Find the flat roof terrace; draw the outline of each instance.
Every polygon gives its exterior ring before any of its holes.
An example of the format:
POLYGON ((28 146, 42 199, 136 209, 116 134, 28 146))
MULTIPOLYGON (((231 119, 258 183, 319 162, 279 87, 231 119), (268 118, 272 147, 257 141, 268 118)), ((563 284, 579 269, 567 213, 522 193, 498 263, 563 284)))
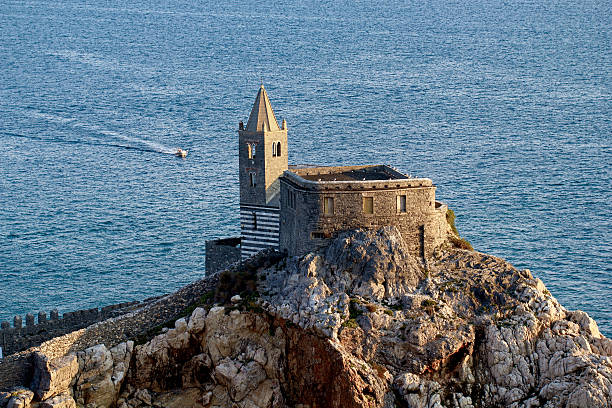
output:
POLYGON ((411 178, 386 165, 320 167, 308 165, 293 165, 281 176, 281 181, 312 190, 371 190, 417 188, 422 187, 433 187, 432 180, 425 178, 411 178))
POLYGON ((407 176, 385 165, 372 165, 370 166, 350 166, 328 167, 305 167, 291 166, 290 170, 306 180, 311 181, 376 181, 393 180, 408 179, 407 176))

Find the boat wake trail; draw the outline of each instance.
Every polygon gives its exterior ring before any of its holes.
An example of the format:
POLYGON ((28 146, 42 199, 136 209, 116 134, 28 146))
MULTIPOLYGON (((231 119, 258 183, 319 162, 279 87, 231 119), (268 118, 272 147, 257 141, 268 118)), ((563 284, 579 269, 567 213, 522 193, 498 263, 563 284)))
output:
POLYGON ((103 143, 81 140, 69 140, 53 139, 29 135, 19 134, 10 132, 6 132, 2 131, 0 134, 5 135, 11 137, 16 137, 26 139, 46 142, 53 143, 73 145, 103 146, 113 147, 126 149, 131 150, 145 151, 152 152, 158 152, 151 149, 144 149, 132 146, 126 145, 117 144, 109 143, 103 143))
MULTIPOLYGON (((70 118, 39 112, 31 112, 32 116, 44 119, 48 121, 64 125, 68 125, 74 128, 79 128, 91 132, 92 135, 102 135, 128 142, 127 145, 112 143, 103 143, 95 141, 91 142, 82 140, 70 141, 53 140, 41 138, 32 135, 31 138, 40 140, 61 142, 70 143, 79 143, 93 145, 99 145, 119 147, 128 149, 167 154, 176 154, 178 148, 169 147, 157 142, 141 138, 127 135, 114 131, 106 129, 98 125, 80 122, 74 118, 70 118)), ((15 136, 22 137, 30 137, 25 135, 12 134, 15 136)))

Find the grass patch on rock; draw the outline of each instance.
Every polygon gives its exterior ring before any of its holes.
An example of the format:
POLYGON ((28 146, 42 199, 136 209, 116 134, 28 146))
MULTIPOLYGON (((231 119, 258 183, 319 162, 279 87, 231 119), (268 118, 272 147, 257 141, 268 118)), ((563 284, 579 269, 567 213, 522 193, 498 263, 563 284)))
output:
POLYGON ((446 219, 454 235, 449 236, 449 240, 454 247, 460 249, 473 250, 472 245, 465 239, 460 237, 460 235, 456 227, 455 222, 456 216, 453 210, 449 208, 446 213, 446 219))

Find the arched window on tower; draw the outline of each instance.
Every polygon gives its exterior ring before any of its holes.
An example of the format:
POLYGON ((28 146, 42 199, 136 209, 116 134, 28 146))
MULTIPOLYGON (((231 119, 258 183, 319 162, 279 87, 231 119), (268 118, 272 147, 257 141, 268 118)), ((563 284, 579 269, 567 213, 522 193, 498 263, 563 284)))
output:
POLYGON ((252 159, 254 155, 253 150, 253 148, 251 144, 249 143, 247 143, 247 147, 248 157, 250 159, 252 159))
POLYGON ((281 156, 281 143, 280 141, 276 143, 276 156, 279 157, 281 156))
POLYGON ((277 156, 277 143, 275 142, 273 142, 272 151, 272 156, 275 157, 277 156))

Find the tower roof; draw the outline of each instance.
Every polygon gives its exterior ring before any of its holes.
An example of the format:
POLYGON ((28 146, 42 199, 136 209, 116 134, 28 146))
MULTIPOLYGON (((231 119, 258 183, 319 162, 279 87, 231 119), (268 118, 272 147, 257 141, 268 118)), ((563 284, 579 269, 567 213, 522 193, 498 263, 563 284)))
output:
POLYGON ((267 92, 262 83, 256 98, 246 126, 246 131, 253 132, 264 131, 264 126, 266 131, 278 131, 280 128, 273 112, 267 92))

